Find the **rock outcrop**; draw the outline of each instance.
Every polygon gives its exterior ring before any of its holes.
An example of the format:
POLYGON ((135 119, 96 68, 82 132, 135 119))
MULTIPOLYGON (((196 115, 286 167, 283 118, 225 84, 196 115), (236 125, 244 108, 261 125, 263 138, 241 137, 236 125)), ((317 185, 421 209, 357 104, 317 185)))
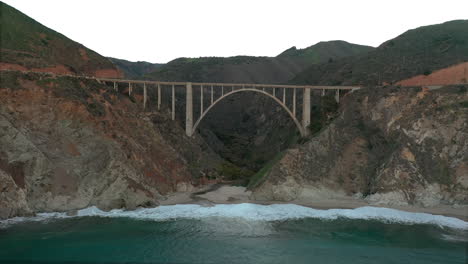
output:
POLYGON ((440 204, 468 204, 468 85, 444 87, 440 89, 388 87, 378 89, 368 88, 346 94, 339 116, 327 127, 304 144, 288 150, 283 158, 275 165, 254 190, 253 197, 258 200, 276 200, 289 201, 300 198, 328 197, 331 193, 344 197, 361 197, 374 204, 434 206, 440 204))
POLYGON ((217 169, 222 160, 206 146, 200 138, 188 139, 177 121, 171 121, 165 109, 159 112, 153 111, 154 105, 149 104, 143 112, 140 91, 135 90, 132 96, 118 92, 92 79, 69 77, 55 77, 47 74, 10 72, 1 71, 0 88, 0 177, 1 181, 0 218, 29 214, 40 211, 67 211, 95 205, 103 209, 120 208, 132 208, 157 205, 164 194, 199 183, 207 176, 216 177, 217 169))

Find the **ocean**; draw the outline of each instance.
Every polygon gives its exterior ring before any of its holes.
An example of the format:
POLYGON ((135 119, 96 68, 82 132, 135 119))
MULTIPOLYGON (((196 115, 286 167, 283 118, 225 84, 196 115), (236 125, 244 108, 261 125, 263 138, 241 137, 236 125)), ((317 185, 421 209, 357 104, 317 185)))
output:
POLYGON ((195 205, 175 205, 140 209, 133 211, 115 210, 105 212, 93 207, 81 210, 73 216, 62 213, 43 213, 33 217, 17 217, 0 222, 0 263, 107 263, 171 263, 175 264, 196 263, 243 263, 419 263, 423 264, 436 263, 467 263, 468 223, 456 218, 420 213, 411 213, 387 208, 365 207, 354 209, 339 209, 319 210, 291 204, 260 205, 252 204, 220 204, 210 207, 195 205))

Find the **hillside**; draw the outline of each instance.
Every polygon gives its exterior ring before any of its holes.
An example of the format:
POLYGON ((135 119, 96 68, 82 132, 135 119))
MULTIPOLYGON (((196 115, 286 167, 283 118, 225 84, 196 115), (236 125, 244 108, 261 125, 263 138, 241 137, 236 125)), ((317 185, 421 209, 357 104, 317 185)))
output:
POLYGON ((143 61, 139 61, 135 62, 109 57, 107 58, 114 63, 117 67, 118 69, 122 71, 125 77, 125 78, 132 79, 139 79, 141 78, 148 73, 152 72, 158 69, 163 66, 165 65, 163 64, 155 63, 151 63, 143 61))
POLYGON ((307 142, 288 150, 254 188, 254 198, 261 200, 289 201, 297 199, 311 200, 330 199, 364 199, 372 205, 400 206, 411 205, 430 207, 441 205, 466 205, 468 198, 468 122, 468 85, 453 85, 435 89, 388 86, 379 88, 368 87, 346 95, 338 116, 325 128, 307 142))
POLYGON ((26 15, 4 3, 0 1, 0 19, 1 23, 0 42, 1 51, 0 64, 0 69, 25 70, 44 72, 51 72, 61 74, 67 74, 97 76, 102 77, 121 77, 122 75, 111 61, 95 52, 55 31, 44 26, 26 15))
MULTIPOLYGON (((93 79, 54 75, 45 73, 25 73, 9 71, 0 71, 0 191, 0 219, 37 212, 74 210, 94 205, 102 209, 121 208, 135 208, 141 206, 153 206, 159 203, 163 195, 177 190, 183 191, 210 178, 220 177, 222 160, 197 136, 188 139, 179 123, 171 120, 167 111, 157 111, 156 103, 148 103, 146 111, 142 111, 142 89, 135 89, 131 96, 121 86, 118 92, 93 79)), ((149 90, 148 96, 154 98, 155 90, 149 90)))
POLYGON ((309 64, 316 64, 326 62, 333 59, 351 56, 363 53, 370 51, 374 49, 373 47, 354 44, 349 43, 345 41, 338 40, 336 41, 328 41, 320 42, 304 49, 298 49, 295 47, 288 49, 277 56, 277 58, 282 58, 286 57, 295 58, 301 59, 309 64))
POLYGON ((373 85, 385 83, 394 83, 418 75, 429 75, 434 71, 468 61, 468 20, 456 20, 440 24, 421 27, 410 30, 393 39, 386 41, 373 51, 353 57, 345 58, 318 65, 312 65, 292 79, 291 83, 326 84, 338 85, 343 84, 356 84, 373 85))
POLYGON ((225 82, 268 83, 285 83, 308 66, 315 63, 319 63, 367 52, 373 49, 372 47, 358 45, 349 43, 342 41, 331 41, 327 42, 321 42, 305 49, 290 48, 276 57, 263 57, 241 56, 229 57, 225 58, 219 57, 181 58, 174 60, 157 70, 145 76, 150 79, 173 81, 187 81, 200 82, 204 81, 225 82))

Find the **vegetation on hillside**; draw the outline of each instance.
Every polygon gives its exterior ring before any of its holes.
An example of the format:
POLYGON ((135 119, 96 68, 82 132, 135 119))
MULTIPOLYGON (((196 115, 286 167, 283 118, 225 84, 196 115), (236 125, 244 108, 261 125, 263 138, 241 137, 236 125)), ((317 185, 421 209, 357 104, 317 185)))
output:
POLYGON ((17 64, 27 68, 36 68, 53 67, 59 65, 63 65, 71 72, 79 74, 86 73, 91 73, 96 70, 103 69, 115 69, 115 66, 106 58, 76 42, 73 41, 61 34, 44 26, 38 22, 10 6, 0 1, 0 13, 1 29, 0 34, 1 62, 6 63, 17 64))
POLYGON ((180 58, 172 61, 146 76, 147 78, 152 79, 172 81, 187 81, 200 82, 207 81, 224 82, 285 83, 306 67, 310 65, 366 52, 373 48, 349 43, 342 41, 331 41, 329 42, 321 42, 305 49, 298 50, 294 47, 285 51, 276 57, 262 57, 244 56, 226 57, 180 58))
POLYGON ((108 59, 114 63, 124 74, 125 78, 132 79, 140 79, 146 74, 154 71, 158 69, 163 66, 164 66, 164 64, 156 63, 151 63, 144 61, 140 61, 134 62, 121 59, 114 58, 108 57, 108 59))
POLYGON ((334 41, 320 42, 312 46, 308 47, 304 49, 297 49, 295 46, 281 53, 276 57, 296 57, 301 58, 306 61, 310 64, 316 64, 325 62, 332 61, 337 58, 347 57, 368 52, 374 49, 373 47, 361 45, 353 44, 349 43, 345 41, 338 40, 334 41))
POLYGON ((291 82, 296 83, 339 85, 353 84, 372 85, 378 85, 386 83, 394 83, 403 79, 422 74, 427 75, 436 70, 463 62, 468 61, 468 20, 456 20, 441 24, 426 26, 410 30, 393 39, 387 41, 372 51, 352 57, 345 58, 311 66, 296 76, 291 82))

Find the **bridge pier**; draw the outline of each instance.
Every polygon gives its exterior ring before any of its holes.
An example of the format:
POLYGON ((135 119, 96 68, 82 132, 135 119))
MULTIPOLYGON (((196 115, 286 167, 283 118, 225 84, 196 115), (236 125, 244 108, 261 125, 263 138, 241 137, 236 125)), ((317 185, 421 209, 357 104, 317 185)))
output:
POLYGON ((158 99, 157 104, 158 110, 160 110, 161 100, 161 91, 160 84, 157 85, 158 89, 158 99))
POLYGON ((293 89, 293 116, 296 117, 296 89, 293 89))
POLYGON ((283 88, 283 101, 282 99, 283 104, 286 104, 286 88, 283 88))
POLYGON ((171 116, 172 120, 175 120, 175 87, 173 83, 172 86, 172 99, 171 97, 172 101, 171 116))
POLYGON ((203 96, 203 91, 204 89, 202 84, 200 87, 200 115, 203 115, 203 109, 204 111, 203 106, 204 108, 203 101, 204 103, 203 96))
POLYGON ((193 102, 192 85, 189 81, 186 85, 186 135, 189 137, 191 137, 193 133, 192 128, 193 130, 193 102))
POLYGON ((304 135, 307 136, 308 134, 308 127, 310 123, 310 88, 304 88, 303 101, 303 105, 302 122, 302 126, 304 131, 304 135))
POLYGON ((335 98, 336 102, 339 103, 340 95, 340 90, 338 89, 336 89, 335 98))
POLYGON ((211 104, 213 104, 213 85, 211 85, 211 104))
POLYGON ((146 83, 144 83, 143 86, 144 91, 142 92, 144 92, 143 107, 145 109, 146 109, 147 95, 147 90, 146 83))

